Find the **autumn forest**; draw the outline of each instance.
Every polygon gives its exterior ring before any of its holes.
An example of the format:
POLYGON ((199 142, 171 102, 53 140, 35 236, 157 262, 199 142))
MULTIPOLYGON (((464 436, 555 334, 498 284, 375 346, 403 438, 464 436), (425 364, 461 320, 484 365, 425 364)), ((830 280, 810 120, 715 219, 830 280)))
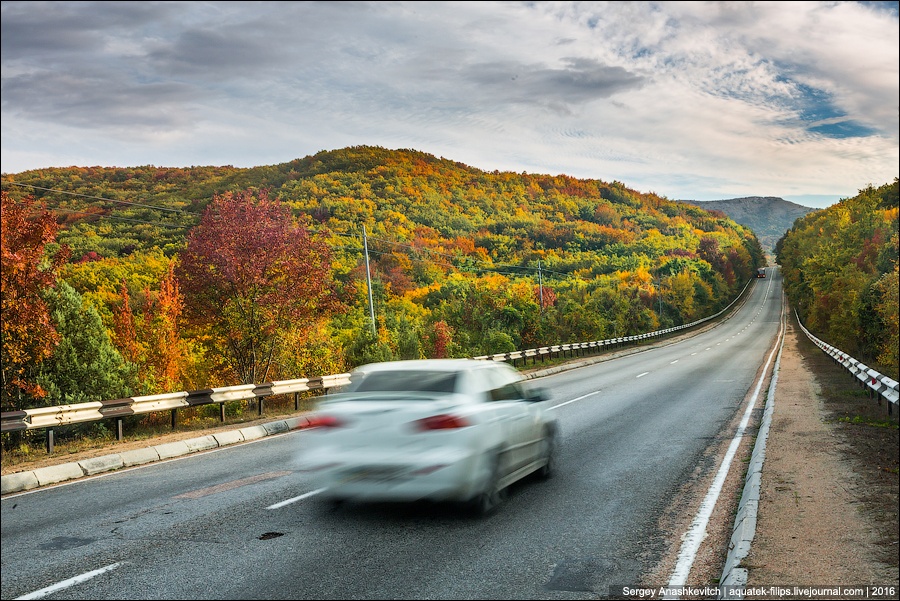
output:
MULTIPOLYGON (((695 321, 725 308, 767 260, 754 233, 720 213, 630 189, 621 183, 522 173, 489 172, 417 151, 355 146, 261 168, 208 167, 54 168, 2 175, 2 411, 338 373, 365 362, 406 358, 471 356, 642 333, 695 321)), ((777 249, 789 298, 819 336, 897 373, 897 185, 896 181, 799 220, 777 249)))

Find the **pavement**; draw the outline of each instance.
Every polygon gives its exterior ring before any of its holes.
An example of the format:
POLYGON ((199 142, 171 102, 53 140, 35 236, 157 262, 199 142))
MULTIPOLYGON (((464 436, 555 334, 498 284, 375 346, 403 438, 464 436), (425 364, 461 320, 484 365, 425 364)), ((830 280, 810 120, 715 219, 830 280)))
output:
POLYGON ((309 423, 308 418, 303 416, 275 421, 269 423, 241 428, 174 442, 170 442, 144 448, 116 453, 5 475, 0 478, 0 494, 4 495, 28 490, 106 472, 173 458, 196 452, 210 450, 307 427, 309 423))

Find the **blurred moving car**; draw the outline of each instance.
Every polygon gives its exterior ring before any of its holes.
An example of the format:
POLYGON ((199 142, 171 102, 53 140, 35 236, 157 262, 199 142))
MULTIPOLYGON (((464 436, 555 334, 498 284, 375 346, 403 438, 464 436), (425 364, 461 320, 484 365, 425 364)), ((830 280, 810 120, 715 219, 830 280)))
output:
POLYGON ((543 391, 527 387, 525 377, 508 364, 484 360, 456 359, 429 359, 368 364, 351 372, 350 383, 341 392, 325 396, 312 420, 315 427, 304 432, 301 460, 323 489, 322 497, 336 503, 347 500, 366 501, 415 501, 424 499, 465 504, 480 516, 491 513, 504 498, 504 490, 511 484, 533 473, 545 479, 551 475, 557 439, 557 424, 548 408, 543 391))

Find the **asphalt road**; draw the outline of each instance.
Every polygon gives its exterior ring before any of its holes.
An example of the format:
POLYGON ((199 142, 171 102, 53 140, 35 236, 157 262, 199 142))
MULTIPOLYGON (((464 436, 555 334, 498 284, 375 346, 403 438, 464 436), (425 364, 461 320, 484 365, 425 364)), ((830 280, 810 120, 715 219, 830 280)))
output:
POLYGON ((715 442, 732 435, 728 426, 738 414, 774 344, 781 315, 780 276, 755 281, 747 301, 730 319, 701 334, 669 345, 534 380, 551 394, 548 404, 560 419, 562 436, 556 475, 547 482, 529 481, 516 484, 498 514, 476 519, 452 507, 433 505, 349 505, 333 511, 320 501, 297 461, 304 431, 294 432, 2 499, 2 598, 93 599, 590 599, 607 597, 611 586, 640 584, 642 576, 681 541, 659 528, 659 519, 679 489, 698 470, 716 469, 704 452, 715 442))

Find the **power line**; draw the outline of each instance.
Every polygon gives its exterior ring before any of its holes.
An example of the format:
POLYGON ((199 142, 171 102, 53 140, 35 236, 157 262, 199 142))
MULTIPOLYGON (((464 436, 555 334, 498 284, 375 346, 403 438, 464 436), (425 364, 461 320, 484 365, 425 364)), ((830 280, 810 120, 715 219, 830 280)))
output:
POLYGON ((107 202, 118 203, 164 211, 179 213, 189 213, 181 209, 142 204, 129 201, 119 200, 83 194, 68 191, 42 187, 33 185, 16 182, 2 182, 5 184, 31 188, 51 192, 104 201, 107 202))
POLYGON ((111 219, 115 219, 128 222, 169 228, 182 229, 190 228, 190 226, 163 223, 132 219, 101 213, 92 213, 59 208, 48 209, 54 212, 60 212, 84 216, 85 221, 86 220, 91 217, 111 219))
MULTIPOLYGON (((84 194, 21 183, 5 181, 1 183, 56 193, 102 201, 183 214, 195 214, 181 209, 150 205, 84 194)), ((486 273, 496 273, 512 276, 521 275, 521 271, 507 271, 511 269, 529 271, 538 275, 551 274, 566 278, 571 277, 571 273, 558 272, 539 267, 500 264, 489 267, 468 266, 464 268, 475 272, 486 273)), ((103 214, 87 213, 59 208, 50 210, 85 215, 85 217, 100 217, 135 223, 180 229, 188 228, 189 226, 152 222, 132 219, 103 214)), ((399 242, 369 236, 368 239, 399 247, 407 248, 418 253, 424 252, 457 260, 461 255, 446 253, 427 248, 422 248, 399 242)), ((314 233, 326 232, 330 235, 357 238, 355 234, 347 234, 326 230, 318 230, 307 227, 306 229, 314 233)), ((431 261, 432 264, 457 269, 464 269, 459 266, 431 261)), ((379 252, 372 250, 375 254, 386 255, 391 253, 379 252)), ((468 255, 463 255, 466 259, 473 260, 468 255)), ((349 247, 340 247, 336 249, 345 250, 349 247)), ((409 259, 418 262, 426 262, 416 259, 409 259)))

